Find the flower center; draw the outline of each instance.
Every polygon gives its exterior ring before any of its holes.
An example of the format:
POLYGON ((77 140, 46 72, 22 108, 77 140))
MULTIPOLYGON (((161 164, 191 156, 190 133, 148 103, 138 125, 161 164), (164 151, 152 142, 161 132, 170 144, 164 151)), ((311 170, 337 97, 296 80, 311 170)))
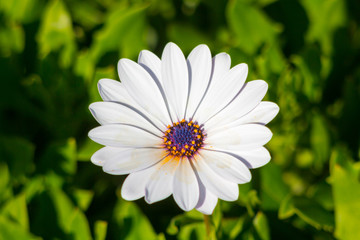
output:
POLYGON ((167 131, 165 131, 165 135, 163 139, 164 145, 170 155, 181 157, 185 156, 190 157, 194 155, 197 151, 199 149, 202 147, 205 134, 204 135, 203 128, 199 126, 196 122, 191 121, 189 122, 183 119, 179 122, 174 123, 172 127, 169 124, 167 131))

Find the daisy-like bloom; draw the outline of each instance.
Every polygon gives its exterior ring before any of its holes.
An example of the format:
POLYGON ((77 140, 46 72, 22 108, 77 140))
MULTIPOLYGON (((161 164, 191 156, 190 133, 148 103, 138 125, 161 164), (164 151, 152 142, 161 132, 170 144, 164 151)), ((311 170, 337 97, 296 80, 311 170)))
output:
POLYGON ((164 199, 172 195, 179 207, 186 211, 196 209, 205 214, 211 214, 219 199, 230 201, 237 200, 239 193, 238 184, 247 183, 252 179, 249 169, 262 166, 269 162, 270 154, 263 146, 271 139, 272 133, 265 125, 277 115, 279 108, 274 102, 261 101, 266 93, 268 86, 263 80, 256 80, 245 83, 248 71, 247 64, 240 64, 230 68, 231 61, 228 54, 221 53, 212 58, 209 48, 205 45, 196 46, 186 59, 178 46, 173 43, 167 43, 160 59, 148 50, 141 51, 137 63, 128 59, 121 59, 118 63, 118 71, 121 82, 102 78, 97 85, 103 101, 90 104, 90 111, 101 125, 89 131, 89 137, 94 141, 105 146, 94 154, 91 159, 93 163, 102 167, 104 172, 116 175, 129 174, 123 184, 121 191, 122 197, 127 200, 134 200, 144 197, 146 202, 153 203, 164 199))

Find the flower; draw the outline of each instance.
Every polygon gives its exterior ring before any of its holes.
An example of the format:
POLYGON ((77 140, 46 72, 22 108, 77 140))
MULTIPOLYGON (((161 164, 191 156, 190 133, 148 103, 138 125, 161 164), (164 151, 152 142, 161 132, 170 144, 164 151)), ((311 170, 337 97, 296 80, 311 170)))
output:
POLYGON ((261 101, 269 87, 264 80, 256 80, 245 83, 248 71, 247 64, 240 64, 230 69, 230 58, 228 54, 221 53, 212 58, 209 48, 205 45, 196 46, 186 60, 178 45, 168 42, 160 59, 154 54, 146 50, 141 51, 137 63, 128 59, 121 59, 118 63, 118 71, 121 82, 108 79, 101 79, 98 84, 99 91, 104 102, 93 102, 89 108, 94 117, 102 125, 91 130, 88 135, 92 140, 105 146, 94 154, 91 159, 93 163, 102 167, 104 172, 116 175, 129 174, 123 184, 121 192, 123 199, 134 200, 144 197, 146 202, 153 203, 164 199, 172 195, 175 201, 181 209, 188 211, 195 208, 205 214, 211 214, 219 199, 230 201, 237 200, 239 193, 238 184, 247 183, 252 179, 249 169, 262 166, 270 161, 270 154, 263 146, 271 139, 272 133, 265 125, 277 115, 279 108, 274 102, 261 101))

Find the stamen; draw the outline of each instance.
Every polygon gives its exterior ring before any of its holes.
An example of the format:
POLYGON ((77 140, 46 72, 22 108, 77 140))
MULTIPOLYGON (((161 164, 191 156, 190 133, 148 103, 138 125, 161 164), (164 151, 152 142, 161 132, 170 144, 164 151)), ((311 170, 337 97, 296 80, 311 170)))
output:
POLYGON ((164 148, 166 148, 170 155, 178 157, 185 157, 183 156, 189 157, 193 156, 203 145, 204 137, 207 136, 203 133, 203 129, 195 122, 191 121, 189 122, 184 119, 173 124, 173 126, 168 125, 168 128, 165 133, 163 140, 164 144, 164 148))

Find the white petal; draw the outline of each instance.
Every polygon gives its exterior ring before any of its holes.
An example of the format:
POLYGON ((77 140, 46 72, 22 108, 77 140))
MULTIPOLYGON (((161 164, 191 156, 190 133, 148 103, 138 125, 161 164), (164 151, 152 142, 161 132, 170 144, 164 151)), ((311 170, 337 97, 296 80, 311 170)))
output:
POLYGON ((211 130, 207 130, 207 137, 205 140, 206 148, 215 150, 219 149, 232 150, 247 150, 257 148, 262 146, 268 142, 271 139, 272 135, 271 131, 266 127, 262 125, 256 124, 247 124, 243 125, 239 125, 234 127, 224 127, 221 131, 211 132, 211 130))
MULTIPOLYGON (((121 103, 127 105, 140 111, 149 118, 149 114, 131 97, 125 88, 123 84, 118 81, 113 80, 109 79, 102 79, 98 81, 98 86, 99 92, 103 100, 108 102, 108 101, 121 103)), ((151 121, 159 128, 163 127, 164 124, 163 124, 158 120, 156 118, 152 118, 151 121)))
POLYGON ((218 198, 204 187, 204 186, 199 179, 200 192, 199 201, 196 206, 196 209, 200 212, 207 215, 211 215, 213 212, 214 208, 215 208, 218 201, 218 198))
POLYGON ((198 174, 198 175, 205 187, 207 189, 214 194, 219 198, 228 201, 234 201, 238 198, 239 192, 238 185, 235 183, 226 180, 221 177, 216 173, 206 164, 206 160, 200 154, 194 155, 194 157, 192 162, 198 174))
POLYGON ((95 102, 90 105, 89 108, 91 112, 94 117, 99 123, 103 125, 116 123, 129 124, 140 127, 149 131, 161 137, 163 134, 155 125, 154 123, 141 112, 138 109, 130 107, 129 105, 124 105, 120 103, 112 102, 95 102))
POLYGON ((218 53, 212 60, 212 70, 210 79, 209 88, 205 94, 205 95, 199 106, 199 110, 198 108, 197 111, 200 111, 200 115, 198 112, 194 113, 194 117, 196 114, 196 118, 200 118, 197 116, 199 116, 203 115, 205 120, 201 119, 202 123, 207 119, 206 110, 209 108, 207 103, 208 99, 207 94, 208 96, 209 90, 211 94, 211 92, 216 91, 216 87, 211 87, 213 86, 217 86, 220 84, 223 77, 229 70, 231 65, 231 59, 229 55, 225 53, 218 53))
POLYGON ((138 59, 138 63, 155 79, 156 79, 161 83, 162 83, 161 76, 161 61, 159 57, 158 57, 153 53, 147 50, 142 50, 139 55, 138 59))
POLYGON ((172 159, 170 156, 156 165, 157 170, 152 174, 146 186, 145 191, 145 199, 148 204, 153 203, 164 199, 168 197, 172 194, 173 190, 173 181, 176 169, 179 163, 179 159, 172 159))
POLYGON ((251 179, 251 174, 249 170, 244 163, 232 156, 228 154, 220 152, 215 151, 203 150, 201 154, 207 165, 215 172, 223 178, 229 181, 237 183, 248 183, 251 179))
POLYGON ((264 124, 264 125, 268 123, 278 114, 279 110, 279 108, 275 103, 271 102, 263 101, 254 109, 249 113, 238 120, 238 121, 234 122, 235 125, 239 124, 254 123, 264 124))
POLYGON ((161 73, 161 66, 162 64, 160 59, 153 53, 147 50, 144 50, 140 52, 138 60, 139 64, 150 74, 158 86, 159 89, 164 100, 165 104, 170 116, 176 116, 174 110, 169 107, 169 105, 164 89, 161 73))
POLYGON ((230 56, 226 53, 218 53, 213 59, 213 67, 212 74, 211 79, 212 77, 212 82, 215 86, 221 83, 221 81, 224 75, 230 70, 231 64, 231 60, 230 56))
POLYGON ((201 106, 198 111, 196 119, 201 123, 205 123, 206 121, 217 113, 230 103, 239 92, 242 88, 246 79, 248 71, 248 68, 246 64, 239 64, 234 67, 223 76, 220 81, 211 82, 210 87, 201 106))
POLYGON ((144 169, 158 162, 163 159, 165 154, 166 154, 164 150, 160 149, 140 148, 135 149, 130 149, 120 152, 112 157, 112 158, 106 161, 103 167, 103 171, 115 175, 121 175, 126 174, 140 170, 144 169))
POLYGON ((100 79, 98 83, 98 89, 101 96, 104 101, 108 101, 121 102, 132 105, 134 105, 134 102, 124 87, 124 85, 118 81, 110 79, 100 79))
MULTIPOLYGON (((255 148, 257 149, 239 151, 237 150, 223 150, 224 152, 225 153, 230 155, 238 159, 244 163, 247 167, 253 169, 253 168, 257 168, 265 165, 270 161, 271 157, 269 152, 265 147, 255 148)), ((221 151, 221 150, 222 149, 218 150, 221 151)))
POLYGON ((145 188, 152 174, 157 170, 156 166, 152 166, 143 170, 131 173, 128 175, 123 184, 121 190, 121 194, 124 199, 130 201, 136 200, 145 196, 145 188))
POLYGON ((268 84, 262 80, 254 80, 256 81, 251 81, 245 84, 239 95, 224 109, 213 117, 205 124, 205 128, 213 129, 217 128, 221 129, 225 124, 234 122, 251 111, 259 104, 266 93, 268 88, 268 84))
POLYGON ((91 162, 96 165, 99 166, 103 166, 105 163, 107 161, 117 154, 127 149, 128 148, 123 148, 107 147, 103 147, 94 153, 91 157, 91 162))
POLYGON ((92 140, 98 143, 106 146, 119 147, 161 147, 162 139, 142 129, 133 126, 120 124, 112 124, 108 125, 105 125, 97 127, 91 130, 88 135, 92 140))
POLYGON ((186 116, 189 117, 193 116, 194 113, 204 95, 210 81, 210 77, 212 68, 212 62, 210 49, 206 45, 202 44, 193 49, 189 55, 187 60, 189 69, 190 81, 190 90, 187 108, 187 112, 186 116))
POLYGON ((177 115, 172 117, 174 121, 178 121, 184 118, 185 114, 185 110, 188 96, 189 85, 188 74, 188 69, 186 61, 184 56, 180 48, 176 44, 172 43, 168 43, 165 47, 162 56, 162 64, 161 68, 162 74, 162 79, 164 87, 164 90, 170 106, 177 115))
POLYGON ((159 120, 166 126, 170 121, 169 115, 163 98, 159 89, 156 83, 145 69, 138 64, 128 59, 121 59, 118 64, 118 68, 119 76, 127 91, 132 98, 148 113, 159 120))
POLYGON ((173 196, 175 200, 179 207, 185 211, 189 211, 195 207, 199 199, 199 186, 194 171, 191 166, 187 158, 181 159, 178 167, 175 173, 173 191, 173 196))

